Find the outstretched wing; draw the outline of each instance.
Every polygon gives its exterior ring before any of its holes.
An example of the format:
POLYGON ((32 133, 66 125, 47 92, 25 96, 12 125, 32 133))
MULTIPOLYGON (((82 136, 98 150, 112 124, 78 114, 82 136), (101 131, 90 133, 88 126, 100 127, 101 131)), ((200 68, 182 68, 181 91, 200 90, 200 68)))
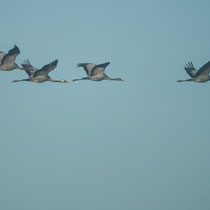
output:
POLYGON ((2 60, 1 65, 15 63, 15 60, 18 54, 20 54, 20 52, 19 48, 15 45, 14 46, 11 50, 9 50, 8 54, 5 55, 2 60))
POLYGON ((104 74, 105 69, 110 63, 111 62, 107 62, 102 64, 97 65, 93 68, 91 72, 91 76, 93 76, 99 74, 104 74))
POLYGON ((196 76, 197 72, 197 71, 192 63, 193 62, 188 62, 185 66, 184 68, 189 76, 194 77, 196 76))
POLYGON ((96 64, 90 63, 80 63, 76 65, 78 66, 76 67, 83 67, 88 76, 92 75, 91 74, 91 70, 96 66, 96 64))
POLYGON ((202 74, 207 74, 207 76, 210 72, 210 60, 209 62, 202 66, 198 71, 196 76, 198 76, 202 74))
POLYGON ((56 59, 56 60, 42 67, 41 69, 36 71, 33 76, 35 77, 36 76, 43 75, 47 75, 48 73, 56 68, 58 61, 58 59, 56 59))
POLYGON ((30 61, 28 59, 24 61, 25 62, 21 64, 23 68, 28 75, 28 76, 32 76, 38 69, 31 65, 30 61))
POLYGON ((6 54, 7 53, 2 52, 1 50, 0 53, 0 66, 3 58, 6 54))

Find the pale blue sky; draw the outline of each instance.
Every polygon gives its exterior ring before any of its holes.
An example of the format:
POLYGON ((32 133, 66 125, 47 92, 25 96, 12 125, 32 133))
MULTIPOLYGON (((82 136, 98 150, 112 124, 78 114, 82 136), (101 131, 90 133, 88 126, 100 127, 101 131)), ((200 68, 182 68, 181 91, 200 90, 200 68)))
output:
POLYGON ((76 64, 82 62, 102 63, 107 61, 111 63, 105 70, 110 77, 122 77, 126 82, 104 81, 100 82, 84 81, 67 84, 60 84, 47 82, 42 84, 26 83, 12 83, 11 80, 27 78, 26 74, 17 69, 11 72, 0 72, 0 93, 1 97, 0 122, 1 133, 0 148, 0 209, 9 210, 153 210, 210 210, 210 168, 209 164, 210 154, 210 143, 209 132, 210 118, 208 112, 210 105, 210 83, 199 84, 195 83, 176 83, 176 80, 188 78, 183 68, 185 62, 192 61, 197 69, 210 60, 210 30, 209 26, 210 14, 210 2, 206 0, 172 1, 151 0, 115 1, 111 0, 101 1, 97 0, 51 1, 8 0, 2 1, 0 14, 1 24, 0 50, 6 52, 16 44, 22 53, 16 58, 19 65, 24 59, 29 59, 34 66, 41 67, 58 57, 58 67, 49 75, 53 78, 70 80, 86 76, 82 69, 75 69, 76 64))

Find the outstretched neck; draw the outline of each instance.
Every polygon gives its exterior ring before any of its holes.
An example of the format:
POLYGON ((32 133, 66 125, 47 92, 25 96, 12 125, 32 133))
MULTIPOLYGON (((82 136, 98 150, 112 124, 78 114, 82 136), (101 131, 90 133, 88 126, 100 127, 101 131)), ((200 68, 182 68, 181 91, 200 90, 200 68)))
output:
POLYGON ((50 80, 48 81, 55 82, 62 82, 59 80, 50 80))
POLYGON ((111 78, 111 80, 120 81, 124 81, 120 78, 111 78))
POLYGON ((106 80, 110 80, 121 81, 125 81, 120 78, 111 78, 105 74, 104 75, 104 79, 106 80))
POLYGON ((53 82, 68 83, 66 80, 54 80, 50 78, 49 77, 48 81, 53 82))
POLYGON ((107 76, 106 75, 105 79, 108 80, 121 81, 125 81, 120 78, 110 78, 107 76))
POLYGON ((91 78, 87 77, 83 77, 85 78, 77 79, 72 80, 72 82, 83 80, 89 80, 91 78))
POLYGON ((177 82, 183 82, 190 81, 194 81, 192 79, 188 79, 186 80, 177 80, 177 82))
POLYGON ((28 81, 32 81, 29 79, 23 79, 21 80, 14 80, 11 82, 15 82, 28 81))

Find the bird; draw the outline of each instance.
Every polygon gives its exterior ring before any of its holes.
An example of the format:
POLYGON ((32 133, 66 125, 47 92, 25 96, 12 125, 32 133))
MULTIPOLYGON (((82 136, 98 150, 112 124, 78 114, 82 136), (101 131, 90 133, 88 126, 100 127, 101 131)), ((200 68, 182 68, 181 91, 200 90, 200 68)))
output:
POLYGON ((0 70, 3 71, 10 71, 16 69, 24 70, 19 66, 15 63, 16 56, 17 57, 20 53, 20 52, 19 48, 15 45, 14 46, 12 49, 11 48, 7 54, 1 51, 0 52, 0 70))
POLYGON ((188 62, 184 67, 184 68, 187 73, 191 78, 190 79, 182 80, 178 80, 177 82, 193 81, 196 82, 203 83, 209 81, 210 79, 209 72, 210 74, 210 61, 209 61, 198 70, 196 69, 195 68, 192 62, 188 62))
POLYGON ((81 63, 77 64, 77 67, 83 67, 87 75, 87 77, 84 77, 80 79, 75 79, 71 82, 82 80, 89 80, 96 81, 109 80, 124 81, 120 78, 112 78, 108 77, 105 73, 105 69, 110 63, 111 62, 108 62, 104 63, 97 65, 93 63, 81 63))
POLYGON ((54 82, 69 83, 68 81, 64 80, 53 80, 50 76, 49 78, 48 73, 56 68, 58 61, 58 59, 57 59, 52 62, 43 66, 41 69, 38 69, 31 65, 30 61, 29 60, 25 60, 25 62, 21 64, 23 68, 28 75, 29 77, 27 79, 17 80, 13 80, 13 82, 27 81, 29 82, 42 83, 46 81, 54 82))

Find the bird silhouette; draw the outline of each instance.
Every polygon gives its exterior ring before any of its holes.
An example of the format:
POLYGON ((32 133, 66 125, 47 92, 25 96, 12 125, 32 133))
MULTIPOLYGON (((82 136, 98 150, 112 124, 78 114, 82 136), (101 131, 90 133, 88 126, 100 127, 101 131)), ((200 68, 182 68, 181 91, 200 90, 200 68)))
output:
POLYGON ((20 50, 19 49, 15 44, 14 47, 10 50, 9 51, 7 54, 1 51, 0 52, 0 70, 3 71, 10 71, 15 69, 19 69, 24 70, 19 66, 15 63, 15 62, 16 57, 20 54, 20 50))
POLYGON ((187 73, 191 78, 190 79, 182 80, 178 80, 177 82, 193 81, 196 82, 202 83, 206 82, 210 80, 209 71, 210 73, 210 61, 204 65, 198 70, 196 70, 192 62, 188 62, 185 66, 184 68, 187 73))
POLYGON ((83 67, 87 75, 87 77, 84 77, 80 79, 75 79, 71 82, 82 80, 89 80, 96 81, 109 80, 124 81, 120 78, 112 78, 108 77, 105 73, 105 69, 110 63, 111 62, 107 62, 102 64, 97 65, 92 63, 80 63, 76 66, 79 67, 83 67))
POLYGON ((64 80, 54 80, 48 75, 49 73, 50 72, 56 68, 58 61, 58 59, 56 59, 56 60, 50 63, 45 65, 40 69, 34 68, 36 67, 32 66, 29 60, 27 60, 22 64, 21 64, 23 68, 28 75, 29 76, 27 79, 17 80, 12 81, 14 82, 26 81, 31 82, 42 83, 46 81, 55 82, 68 83, 68 81, 64 80))

